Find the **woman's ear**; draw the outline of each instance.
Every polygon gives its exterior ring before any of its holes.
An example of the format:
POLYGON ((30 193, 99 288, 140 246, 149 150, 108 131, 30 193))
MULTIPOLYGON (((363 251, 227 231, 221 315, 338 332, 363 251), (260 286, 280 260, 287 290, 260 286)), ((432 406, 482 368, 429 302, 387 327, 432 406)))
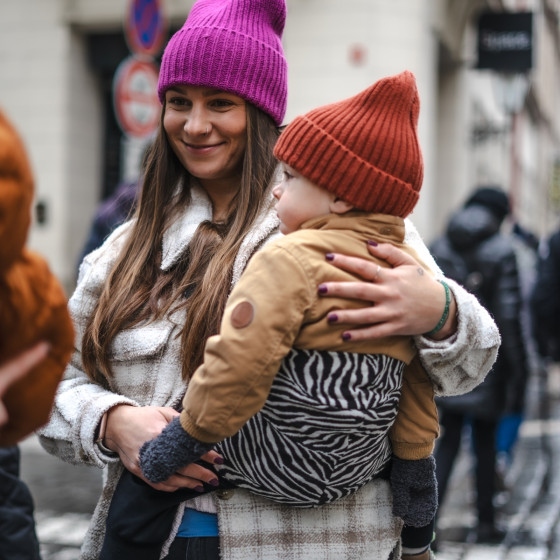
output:
POLYGON ((343 214, 355 208, 348 202, 340 198, 336 197, 330 202, 330 209, 331 213, 339 214, 343 214))

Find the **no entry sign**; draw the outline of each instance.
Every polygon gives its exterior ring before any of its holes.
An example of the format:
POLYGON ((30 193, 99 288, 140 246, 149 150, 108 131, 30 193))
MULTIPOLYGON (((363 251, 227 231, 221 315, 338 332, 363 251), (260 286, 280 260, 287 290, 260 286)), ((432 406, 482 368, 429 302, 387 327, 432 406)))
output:
POLYGON ((160 0, 130 0, 129 5, 128 12, 125 18, 124 26, 125 34, 129 48, 134 53, 141 55, 154 56, 158 54, 162 47, 167 28, 161 5, 160 0))
POLYGON ((113 84, 113 101, 116 118, 123 132, 134 137, 146 137, 150 135, 156 130, 159 120, 161 107, 157 94, 158 70, 154 63, 131 56, 124 60, 118 67, 113 84))

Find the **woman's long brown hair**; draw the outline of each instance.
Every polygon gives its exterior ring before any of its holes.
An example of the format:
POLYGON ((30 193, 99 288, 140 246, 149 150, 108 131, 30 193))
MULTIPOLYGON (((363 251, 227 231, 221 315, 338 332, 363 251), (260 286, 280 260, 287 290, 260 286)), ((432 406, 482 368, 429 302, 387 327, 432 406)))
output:
POLYGON ((233 264, 241 244, 267 201, 264 195, 272 180, 276 164, 273 154, 273 148, 278 136, 278 130, 269 116, 247 102, 247 146, 244 158, 240 187, 230 206, 226 220, 223 224, 215 224, 209 221, 201 223, 191 241, 186 255, 169 271, 160 270, 163 233, 176 215, 190 203, 191 177, 172 151, 163 128, 164 105, 158 133, 147 159, 142 190, 131 231, 109 276, 96 306, 87 323, 82 342, 82 359, 85 370, 90 379, 109 386, 112 375, 110 364, 112 339, 122 330, 163 316, 170 311, 187 309, 187 320, 183 328, 181 342, 183 361, 182 376, 187 380, 202 361, 205 342, 209 336, 217 333, 231 285, 233 264), (177 197, 178 184, 184 185, 177 197))

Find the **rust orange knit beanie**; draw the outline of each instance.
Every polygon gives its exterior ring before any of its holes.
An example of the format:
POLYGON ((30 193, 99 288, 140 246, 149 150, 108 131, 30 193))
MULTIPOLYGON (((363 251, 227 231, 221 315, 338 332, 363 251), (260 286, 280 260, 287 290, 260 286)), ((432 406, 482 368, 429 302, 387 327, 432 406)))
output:
POLYGON ((335 194, 361 210, 404 217, 411 213, 418 200, 423 178, 423 161, 417 135, 417 127, 419 112, 419 98, 414 75, 408 70, 397 75, 380 80, 359 94, 346 100, 320 107, 294 119, 282 133, 275 147, 274 154, 313 183, 335 194))

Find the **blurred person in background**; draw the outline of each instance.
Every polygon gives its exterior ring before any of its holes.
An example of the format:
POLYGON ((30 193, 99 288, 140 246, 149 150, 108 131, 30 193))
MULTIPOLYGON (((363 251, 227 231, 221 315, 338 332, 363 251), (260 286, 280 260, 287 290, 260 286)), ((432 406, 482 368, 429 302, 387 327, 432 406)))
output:
POLYGON ((16 444, 47 422, 58 383, 69 360, 73 345, 73 329, 63 289, 43 258, 27 249, 25 245, 31 220, 31 207, 34 188, 32 174, 24 146, 14 128, 0 111, 0 557, 12 560, 39 560, 39 546, 35 532, 33 499, 26 485, 20 478, 20 450, 16 444))
POLYGON ((560 363, 560 229, 558 229, 540 243, 536 278, 533 292, 531 298, 531 307, 539 352, 550 363, 560 363))
POLYGON ((115 191, 103 200, 102 200, 96 210, 90 229, 88 236, 81 253, 78 262, 78 268, 87 254, 100 247, 113 231, 120 225, 132 217, 138 200, 142 183, 142 179, 146 164, 146 159, 150 150, 150 143, 143 152, 140 163, 140 171, 138 179, 129 181, 122 181, 117 185, 115 191))
POLYGON ((78 265, 82 262, 85 256, 102 245, 105 240, 115 229, 129 218, 132 214, 136 203, 140 188, 140 184, 138 181, 130 182, 123 181, 117 187, 114 193, 101 202, 96 211, 90 230, 89 234, 79 259, 78 265))
MULTIPOLYGON (((148 159, 135 217, 113 232, 103 245, 85 257, 70 305, 77 332, 76 351, 59 390, 50 423, 40 431, 40 441, 47 451, 70 463, 107 467, 103 490, 82 547, 83 560, 97 560, 104 533, 107 508, 124 467, 145 481, 138 464, 139 447, 159 434, 176 415, 191 373, 200 365, 207 338, 217 333, 229 292, 255 251, 279 234, 279 222, 271 192, 278 173, 273 151, 287 103, 287 68, 281 41, 287 11, 284 0, 197 0, 184 26, 170 39, 162 58, 158 89, 163 112, 160 127, 148 159)), ((393 515, 390 482, 377 478, 351 496, 319 508, 305 509, 279 505, 239 488, 228 494, 207 493, 180 505, 165 547, 169 559, 241 560, 266 556, 302 560, 321 558, 388 559, 394 549, 399 553, 402 521, 393 515)), ((493 321, 472 295, 450 279, 449 284, 458 308, 449 311, 449 322, 433 337, 422 336, 440 322, 446 301, 445 288, 410 256, 392 245, 382 244, 367 250, 393 265, 376 278, 377 266, 373 261, 333 254, 332 264, 357 275, 366 281, 324 284, 320 296, 359 299, 373 304, 360 309, 332 309, 338 318, 332 325, 348 325, 345 337, 356 341, 397 334, 411 335, 432 382, 440 395, 465 391, 479 383, 495 359, 500 337, 493 321)), ((210 468, 218 456, 213 450, 204 456, 206 463, 187 465, 166 481, 150 486, 163 491, 198 487, 217 478, 210 468)), ((441 279, 439 271, 411 221, 405 219, 405 240, 441 279)), ((367 177, 378 172, 366 166, 367 177)))
POLYGON ((525 377, 519 380, 517 391, 513 395, 508 408, 499 422, 496 441, 497 457, 497 489, 507 491, 510 485, 507 480, 508 471, 512 464, 520 427, 527 413, 527 388, 530 377, 540 375, 542 368, 542 359, 538 351, 531 310, 531 297, 536 279, 538 238, 531 232, 516 222, 511 227, 511 239, 516 257, 522 301, 521 302, 521 325, 527 356, 528 366, 525 373, 525 377))
MULTIPOLYGON (((39 545, 35 529, 33 499, 26 484, 19 478, 20 460, 20 451, 17 444, 5 447, 0 447, 0 558, 19 560, 40 560, 39 545)), ((23 378, 32 368, 40 363, 47 355, 49 348, 48 343, 41 342, 30 349, 0 365, 0 426, 7 424, 9 417, 8 412, 3 403, 4 395, 14 383, 23 378)))
POLYGON ((435 241, 431 247, 432 254, 445 274, 459 283, 476 296, 484 307, 491 313, 498 326, 502 339, 497 361, 482 383, 466 394, 438 399, 442 432, 436 447, 436 470, 441 507, 444 500, 453 465, 458 455, 465 425, 468 421, 472 431, 472 443, 476 460, 475 473, 477 526, 475 535, 477 542, 499 542, 505 534, 497 525, 493 501, 496 491, 496 437, 499 423, 503 415, 510 412, 518 401, 528 374, 528 362, 521 321, 522 298, 516 254, 510 236, 499 231, 509 211, 509 198, 501 188, 493 187, 480 187, 471 195, 462 208, 450 217, 445 235, 435 241))

